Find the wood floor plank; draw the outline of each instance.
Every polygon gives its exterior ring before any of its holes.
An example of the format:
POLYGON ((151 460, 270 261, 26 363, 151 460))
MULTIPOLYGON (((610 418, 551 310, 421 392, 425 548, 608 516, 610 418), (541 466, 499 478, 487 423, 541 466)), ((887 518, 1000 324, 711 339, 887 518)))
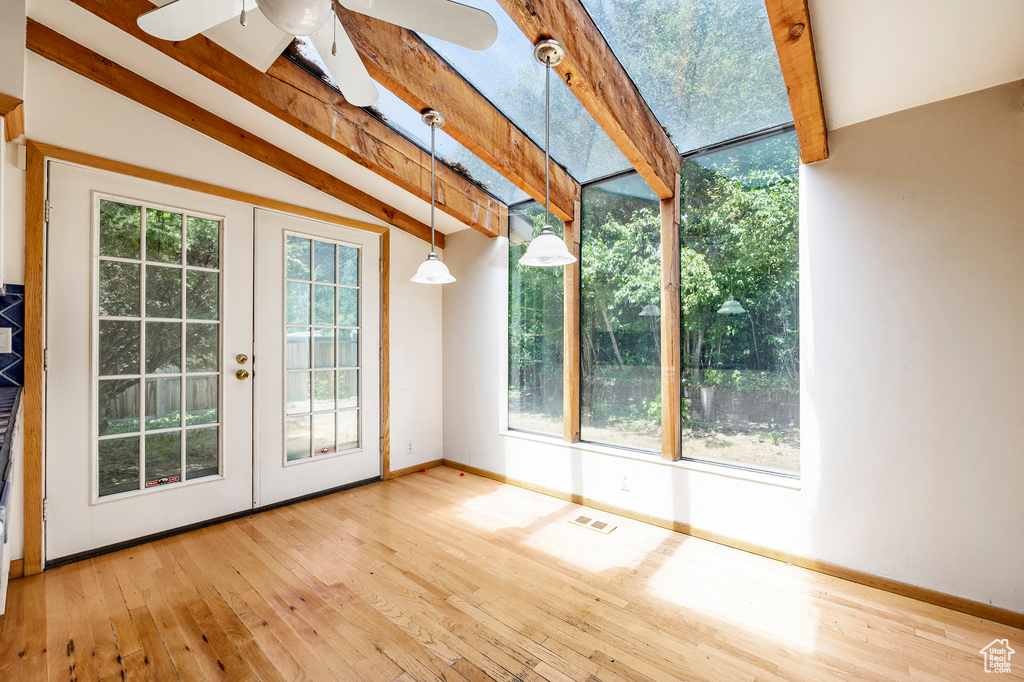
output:
MULTIPOLYGON (((1024 631, 812 572, 602 512, 587 510, 619 525, 607 536, 566 523, 582 511, 578 505, 438 466, 427 471, 250 516, 13 581, 0 625, 0 680, 226 680, 396 682, 637 682, 685 680, 727 680, 844 682, 850 680, 986 680, 979 650, 994 639, 1007 638, 1019 652, 1024 646, 1024 631)), ((1000 679, 1024 680, 1024 662, 1000 679)))

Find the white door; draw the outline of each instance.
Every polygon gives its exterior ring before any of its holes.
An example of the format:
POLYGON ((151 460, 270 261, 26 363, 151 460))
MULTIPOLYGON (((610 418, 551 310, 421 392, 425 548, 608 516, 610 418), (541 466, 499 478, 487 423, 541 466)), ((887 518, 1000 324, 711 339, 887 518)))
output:
POLYGON ((380 356, 380 236, 374 234, 265 210, 256 209, 256 321, 254 371, 257 382, 257 505, 262 506, 380 477, 381 471, 380 356))
POLYGON ((253 502, 253 383, 235 376, 242 356, 252 356, 253 312, 253 207, 194 192, 52 161, 49 166, 50 217, 47 236, 46 513, 46 558, 53 560, 252 508, 253 502))

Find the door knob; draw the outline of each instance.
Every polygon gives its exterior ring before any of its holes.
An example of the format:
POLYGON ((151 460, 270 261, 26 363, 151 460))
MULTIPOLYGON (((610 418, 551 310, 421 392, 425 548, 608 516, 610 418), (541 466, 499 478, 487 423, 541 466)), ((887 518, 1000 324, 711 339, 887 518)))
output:
POLYGON ((248 371, 244 369, 239 369, 236 373, 236 377, 240 380, 245 380, 251 375, 248 371))

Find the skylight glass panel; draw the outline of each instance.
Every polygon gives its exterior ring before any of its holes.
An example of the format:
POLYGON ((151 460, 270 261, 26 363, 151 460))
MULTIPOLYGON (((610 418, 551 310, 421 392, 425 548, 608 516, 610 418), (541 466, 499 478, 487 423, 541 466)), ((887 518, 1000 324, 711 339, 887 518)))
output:
POLYGON ((669 130, 677 147, 684 153, 732 138, 792 121, 788 98, 763 0, 583 0, 584 5, 661 123, 669 130))
MULTIPOLYGON (((530 137, 540 145, 544 143, 544 67, 533 58, 533 46, 496 0, 459 0, 464 4, 485 10, 493 16, 499 27, 498 39, 493 46, 484 51, 475 51, 424 35, 423 39, 530 137)), ((571 175, 579 181, 584 182, 630 168, 630 164, 557 75, 552 73, 551 157, 566 167, 571 175)))
MULTIPOLYGON (((459 143, 444 132, 444 128, 437 130, 436 141, 437 156, 450 166, 457 168, 461 166, 471 178, 481 184, 488 191, 506 204, 522 201, 529 198, 529 196, 459 143)), ((430 128, 422 122, 421 114, 378 83, 380 98, 374 106, 386 119, 388 125, 426 149, 430 149, 430 128)))

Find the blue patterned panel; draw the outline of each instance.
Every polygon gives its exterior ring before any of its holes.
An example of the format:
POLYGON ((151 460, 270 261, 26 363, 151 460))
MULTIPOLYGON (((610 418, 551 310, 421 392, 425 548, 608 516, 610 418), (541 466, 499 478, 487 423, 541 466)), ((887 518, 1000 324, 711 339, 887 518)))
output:
POLYGON ((13 353, 0 353, 0 387, 19 387, 24 385, 24 285, 7 284, 4 288, 5 292, 0 298, 0 327, 10 327, 12 331, 12 339, 13 353))

